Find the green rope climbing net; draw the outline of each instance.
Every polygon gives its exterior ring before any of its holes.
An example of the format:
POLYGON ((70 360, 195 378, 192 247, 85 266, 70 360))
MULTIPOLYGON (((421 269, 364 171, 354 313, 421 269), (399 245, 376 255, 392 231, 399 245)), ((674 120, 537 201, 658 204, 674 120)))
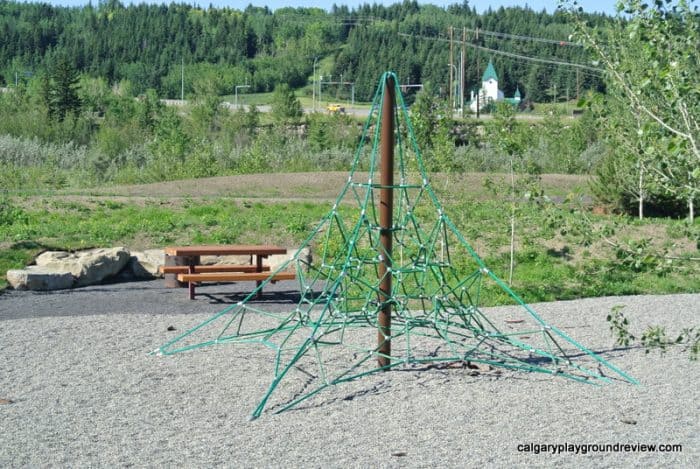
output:
POLYGON ((393 308, 391 329, 385 333, 378 326, 377 315, 384 305, 378 274, 383 252, 380 242, 379 209, 379 143, 382 104, 388 77, 400 83, 392 72, 382 75, 348 178, 334 205, 279 272, 295 266, 300 300, 286 312, 267 311, 254 299, 267 281, 241 300, 157 349, 161 354, 173 354, 214 344, 231 343, 259 343, 274 352, 273 379, 251 416, 258 418, 275 393, 277 413, 289 409, 328 387, 386 369, 438 363, 460 363, 552 374, 587 383, 610 382, 602 368, 633 384, 637 381, 545 321, 485 265, 442 208, 430 184, 399 87, 394 87, 397 101, 395 112, 396 162, 394 172, 394 195, 391 267, 385 275, 392 275, 390 302, 393 308), (391 357, 384 367, 377 364, 381 354, 377 341, 377 330, 381 341, 391 341, 391 357), (483 304, 514 304, 515 308, 483 310, 483 304), (293 375, 297 375, 296 385, 287 386, 293 375), (308 247, 313 253, 313 258, 303 255, 308 247))

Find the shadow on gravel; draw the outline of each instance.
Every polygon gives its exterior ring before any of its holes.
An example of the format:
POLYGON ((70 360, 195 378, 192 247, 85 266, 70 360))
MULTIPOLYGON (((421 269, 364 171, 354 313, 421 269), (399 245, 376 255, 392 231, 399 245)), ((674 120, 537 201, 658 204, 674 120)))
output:
MULTIPOLYGON (((6 290, 0 297, 0 321, 6 320, 49 317, 138 314, 161 315, 184 314, 215 314, 228 306, 244 299, 251 291, 250 282, 223 284, 208 284, 197 288, 198 295, 195 300, 189 300, 186 288, 166 288, 161 280, 149 280, 106 284, 46 292, 6 290)), ((299 301, 299 293, 282 284, 268 286, 261 299, 254 299, 249 303, 273 312, 284 312, 299 301)))
MULTIPOLYGON (((269 304, 297 304, 301 299, 300 292, 293 290, 285 291, 264 292, 261 297, 252 299, 247 303, 263 306, 269 304)), ((197 294, 196 299, 206 298, 210 304, 228 305, 237 303, 244 300, 248 296, 249 292, 244 292, 232 293, 228 291, 224 292, 209 292, 202 294, 197 294)))

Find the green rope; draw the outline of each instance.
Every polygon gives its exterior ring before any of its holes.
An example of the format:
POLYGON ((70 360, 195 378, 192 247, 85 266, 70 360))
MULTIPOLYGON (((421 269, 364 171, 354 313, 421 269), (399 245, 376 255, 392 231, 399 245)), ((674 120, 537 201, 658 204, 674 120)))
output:
POLYGON ((240 302, 225 309, 157 349, 161 354, 173 354, 220 343, 258 343, 274 351, 273 379, 251 416, 259 417, 277 390, 284 395, 271 407, 276 413, 295 407, 330 386, 357 379, 381 370, 458 362, 554 375, 597 385, 611 380, 592 366, 602 367, 628 382, 638 384, 636 380, 545 321, 489 269, 446 214, 431 186, 395 73, 382 74, 347 179, 329 213, 325 215, 289 261, 274 273, 295 265, 301 299, 291 311, 280 313, 266 311, 253 301, 257 294, 271 279, 266 280, 240 302), (381 367, 375 362, 380 355, 376 341, 377 313, 381 308, 378 271, 382 249, 378 216, 378 190, 387 187, 377 183, 382 108, 387 78, 393 77, 397 99, 395 131, 398 163, 395 167, 394 202, 393 250, 391 257, 392 294, 390 301, 393 306, 391 334, 383 338, 392 342, 391 364, 381 367), (516 308, 508 313, 485 313, 480 306, 506 296, 516 308), (307 248, 313 248, 316 258, 310 262, 300 254, 307 248), (363 181, 355 180, 366 161, 369 175, 363 181), (355 218, 342 215, 351 204, 360 212, 355 218))

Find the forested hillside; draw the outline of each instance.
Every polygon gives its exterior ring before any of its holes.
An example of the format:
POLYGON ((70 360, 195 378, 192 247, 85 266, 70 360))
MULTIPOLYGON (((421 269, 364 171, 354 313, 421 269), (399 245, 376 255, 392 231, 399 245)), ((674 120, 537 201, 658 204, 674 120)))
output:
MULTIPOLYGON (((396 70, 403 82, 431 84, 435 89, 446 89, 449 78, 449 43, 445 41, 450 26, 454 28, 454 39, 460 39, 464 28, 468 29, 467 41, 471 45, 549 60, 586 63, 586 51, 566 41, 573 30, 565 15, 537 12, 527 8, 502 8, 479 14, 465 2, 444 8, 407 1, 390 6, 365 5, 355 9, 334 6, 330 12, 306 8, 272 10, 249 6, 243 10, 210 8, 204 9, 183 4, 155 5, 124 5, 114 0, 78 8, 60 7, 37 3, 22 3, 2 0, 0 4, 0 84, 9 84, 43 72, 59 59, 67 59, 79 72, 106 79, 109 84, 128 79, 137 94, 152 88, 162 97, 180 97, 182 67, 184 63, 186 94, 194 92, 198 81, 205 79, 220 94, 230 93, 236 84, 249 83, 255 92, 270 91, 283 82, 296 89, 310 83, 315 60, 323 65, 316 72, 356 83, 356 99, 369 100, 377 77, 387 69, 396 70), (476 38, 476 29, 504 33, 518 38, 482 34, 476 38), (538 41, 526 37, 551 40, 538 41)), ((532 101, 550 100, 558 93, 562 98, 567 90, 573 95, 576 89, 601 88, 601 82, 597 75, 577 74, 574 69, 504 56, 470 46, 465 49, 466 90, 475 86, 489 59, 493 59, 507 97, 518 87, 532 101)), ((604 16, 588 15, 588 23, 602 24, 610 19, 604 16)), ((455 62, 459 60, 459 45, 455 44, 455 62)))

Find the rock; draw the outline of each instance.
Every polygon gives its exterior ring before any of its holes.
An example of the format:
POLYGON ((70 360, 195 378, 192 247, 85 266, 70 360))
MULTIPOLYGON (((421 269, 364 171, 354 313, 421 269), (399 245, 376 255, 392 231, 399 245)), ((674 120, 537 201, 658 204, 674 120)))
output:
POLYGON ((211 256, 205 255, 200 257, 199 265, 249 265, 251 262, 251 256, 247 255, 238 255, 216 256, 211 256))
MULTIPOLYGON (((200 265, 250 265, 251 261, 251 256, 247 255, 243 256, 232 255, 228 256, 200 256, 200 265)), ((287 254, 275 255, 271 255, 263 260, 263 265, 269 266, 271 271, 274 271, 287 261, 293 257, 298 248, 294 247, 295 248, 289 248, 287 254)), ((309 248, 304 248, 298 257, 303 260, 311 261, 311 256, 309 248)))
MULTIPOLYGON (((288 253, 283 255, 272 255, 268 257, 264 264, 270 266, 271 271, 275 271, 283 264, 293 257, 296 253, 298 248, 292 248, 288 249, 288 253)), ((302 261, 311 262, 311 256, 309 248, 303 248, 299 254, 299 259, 302 261)), ((294 265, 290 265, 287 267, 295 267, 294 265)), ((304 265, 302 262, 302 266, 304 265)))
POLYGON ((76 278, 75 286, 83 286, 96 284, 119 273, 129 260, 131 256, 127 249, 122 247, 104 248, 69 253, 61 251, 51 251, 43 253, 35 259, 37 266, 50 268, 55 271, 68 272, 76 278))
POLYGON ((59 271, 53 268, 36 266, 29 266, 24 269, 14 270, 8 270, 6 277, 8 282, 14 289, 21 290, 45 291, 67 289, 72 287, 75 280, 73 276, 70 272, 59 271))
POLYGON ((165 262, 165 257, 163 249, 150 249, 143 251, 131 251, 131 257, 129 261, 129 268, 132 273, 134 278, 141 279, 149 279, 163 276, 158 270, 165 262))

